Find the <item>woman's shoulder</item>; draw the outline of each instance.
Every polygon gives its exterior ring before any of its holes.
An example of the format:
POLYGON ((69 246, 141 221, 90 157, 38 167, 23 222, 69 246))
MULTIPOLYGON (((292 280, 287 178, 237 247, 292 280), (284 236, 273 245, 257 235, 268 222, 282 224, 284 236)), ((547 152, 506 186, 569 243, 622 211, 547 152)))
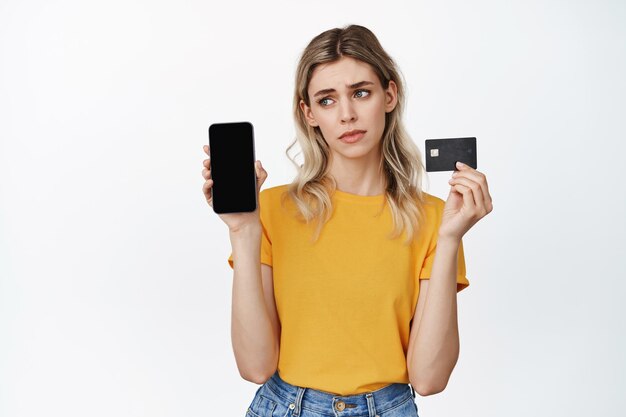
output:
POLYGON ((445 204, 445 201, 438 197, 428 193, 423 192, 423 208, 425 216, 425 223, 429 229, 434 230, 441 220, 445 204))
POLYGON ((289 185, 290 184, 280 184, 282 185, 278 185, 266 188, 260 191, 260 193, 273 194, 279 193, 283 191, 286 191, 289 185))
POLYGON ((282 205, 283 197, 288 191, 289 184, 282 184, 263 189, 260 191, 259 196, 260 204, 263 206, 269 206, 273 207, 278 205, 282 205))
POLYGON ((445 201, 438 197, 433 195, 426 192, 422 192, 424 208, 427 210, 442 210, 445 204, 445 201))
POLYGON ((287 191, 289 184, 281 184, 283 185, 278 185, 266 188, 260 191, 259 196, 261 198, 274 200, 277 197, 279 197, 284 193, 287 191))

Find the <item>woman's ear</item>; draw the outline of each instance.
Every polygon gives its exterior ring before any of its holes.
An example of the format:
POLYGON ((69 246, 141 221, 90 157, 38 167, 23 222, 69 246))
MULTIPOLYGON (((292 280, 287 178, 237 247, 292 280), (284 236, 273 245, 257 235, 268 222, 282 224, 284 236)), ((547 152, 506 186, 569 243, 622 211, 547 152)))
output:
POLYGON ((388 113, 394 110, 397 104, 397 87, 396 83, 390 79, 388 87, 385 91, 385 112, 388 113))
POLYGON ((306 105, 306 103, 302 100, 300 100, 300 108, 308 124, 313 127, 317 127, 319 125, 318 124, 315 120, 310 107, 306 105))

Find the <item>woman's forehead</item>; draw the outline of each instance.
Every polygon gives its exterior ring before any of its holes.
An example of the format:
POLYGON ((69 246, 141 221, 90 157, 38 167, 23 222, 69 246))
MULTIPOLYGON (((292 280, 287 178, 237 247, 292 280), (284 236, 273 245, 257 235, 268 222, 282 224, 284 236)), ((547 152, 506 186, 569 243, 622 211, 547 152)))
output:
POLYGON ((378 84, 378 78, 370 65, 364 62, 348 57, 342 57, 340 60, 329 63, 318 65, 314 70, 309 85, 309 90, 327 89, 328 88, 343 89, 350 85, 364 81, 369 81, 378 84))

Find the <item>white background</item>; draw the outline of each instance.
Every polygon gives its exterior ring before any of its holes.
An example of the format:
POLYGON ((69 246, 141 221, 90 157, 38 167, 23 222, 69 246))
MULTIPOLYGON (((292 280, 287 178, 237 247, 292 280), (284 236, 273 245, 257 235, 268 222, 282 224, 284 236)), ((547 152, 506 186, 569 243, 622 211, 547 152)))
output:
MULTIPOLYGON (((461 355, 445 392, 416 400, 421 416, 620 416, 624 414, 626 383, 624 318, 626 207, 623 173, 626 133, 626 4, 622 1, 391 1, 242 2, 109 0, 105 2, 0 0, 0 416, 243 416, 258 386, 239 377, 230 341, 231 270, 226 261, 231 249, 226 226, 203 200, 201 171, 208 126, 212 122, 250 120, 255 126, 256 154, 270 174, 263 188, 291 182, 296 171, 284 153, 294 136, 291 107, 296 58, 312 37, 327 29, 357 22, 370 28, 399 65, 407 81, 408 107, 405 116, 408 131, 422 150, 426 138, 477 136, 479 170, 487 174, 495 210, 468 232, 464 239, 470 287, 458 295, 461 355)), ((448 173, 434 173, 425 191, 446 199, 448 173)))

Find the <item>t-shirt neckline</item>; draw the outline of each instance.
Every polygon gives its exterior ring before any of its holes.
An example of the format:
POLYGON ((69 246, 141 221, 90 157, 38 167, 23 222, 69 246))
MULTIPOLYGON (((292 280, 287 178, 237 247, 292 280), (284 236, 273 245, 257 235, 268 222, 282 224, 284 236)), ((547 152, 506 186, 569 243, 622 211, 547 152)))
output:
POLYGON ((381 194, 368 196, 354 194, 346 192, 336 189, 334 192, 334 197, 340 200, 361 203, 371 203, 378 204, 383 202, 385 198, 385 194, 381 194))

